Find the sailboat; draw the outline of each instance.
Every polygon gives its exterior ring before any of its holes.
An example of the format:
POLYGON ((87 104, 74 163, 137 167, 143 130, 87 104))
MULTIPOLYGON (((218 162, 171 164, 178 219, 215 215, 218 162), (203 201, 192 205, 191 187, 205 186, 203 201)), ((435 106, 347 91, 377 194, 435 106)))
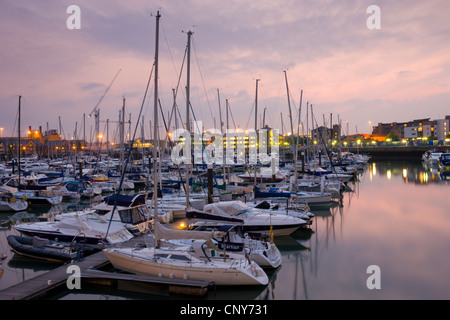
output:
MULTIPOLYGON (((218 259, 204 255, 206 248, 212 242, 203 240, 195 241, 189 245, 173 245, 159 246, 158 235, 155 231, 155 242, 153 247, 139 248, 105 248, 103 252, 115 268, 137 274, 173 278, 191 279, 212 281, 217 285, 268 285, 268 277, 260 267, 249 259, 244 258, 239 260, 223 258, 218 259), (200 259, 201 254, 206 259, 200 259)), ((155 74, 154 125, 154 137, 157 137, 158 119, 158 111, 157 107, 158 99, 158 62, 159 20, 160 16, 159 11, 156 16, 155 74)), ((188 34, 187 57, 187 73, 188 77, 187 92, 187 114, 189 114, 189 69, 191 30, 188 34)), ((153 176, 155 190, 157 185, 157 151, 156 145, 154 149, 153 166, 154 172, 153 176)), ((157 194, 153 192, 153 204, 154 220, 156 224, 157 210, 157 194)), ((189 206, 189 194, 188 187, 186 196, 187 204, 189 206)), ((187 173, 186 181, 190 180, 187 173)), ((189 117, 186 122, 189 123, 189 117)))

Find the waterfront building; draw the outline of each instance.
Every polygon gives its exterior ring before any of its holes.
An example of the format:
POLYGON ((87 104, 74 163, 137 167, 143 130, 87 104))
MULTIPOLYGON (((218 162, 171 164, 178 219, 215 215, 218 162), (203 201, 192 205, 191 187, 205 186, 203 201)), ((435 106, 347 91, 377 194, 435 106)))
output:
POLYGON ((448 128, 448 120, 450 120, 450 116, 447 116, 446 119, 436 120, 430 120, 430 118, 416 119, 411 121, 405 122, 380 123, 379 122, 377 126, 373 126, 372 134, 376 134, 389 135, 398 137, 400 139, 429 138, 437 139, 443 141, 442 136, 444 136, 445 128, 448 128), (436 131, 440 131, 439 137, 436 131))
POLYGON ((435 135, 438 140, 445 140, 450 133, 450 115, 448 115, 443 119, 436 120, 437 124, 436 123, 435 135))
POLYGON ((409 126, 404 128, 404 133, 403 138, 408 139, 414 139, 418 137, 418 126, 409 126))

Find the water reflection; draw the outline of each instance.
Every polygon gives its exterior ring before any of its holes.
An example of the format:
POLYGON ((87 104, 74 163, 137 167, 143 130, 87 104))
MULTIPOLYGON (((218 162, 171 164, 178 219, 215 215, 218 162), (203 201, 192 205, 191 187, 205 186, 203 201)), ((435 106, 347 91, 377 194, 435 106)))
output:
POLYGON ((450 171, 443 171, 439 170, 439 166, 436 164, 431 164, 407 161, 388 161, 382 162, 370 163, 368 171, 370 180, 371 182, 377 174, 389 180, 395 177, 401 176, 406 183, 425 184, 431 183, 446 184, 450 181, 450 171))

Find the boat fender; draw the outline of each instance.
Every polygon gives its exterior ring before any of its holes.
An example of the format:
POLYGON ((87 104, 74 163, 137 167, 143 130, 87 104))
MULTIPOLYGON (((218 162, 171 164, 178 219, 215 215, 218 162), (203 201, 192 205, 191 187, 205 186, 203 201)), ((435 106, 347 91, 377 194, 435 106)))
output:
POLYGON ((15 197, 12 197, 10 201, 11 201, 11 203, 17 202, 16 201, 15 197))
POLYGON ((25 201, 27 200, 27 196, 25 194, 23 197, 24 202, 25 201))

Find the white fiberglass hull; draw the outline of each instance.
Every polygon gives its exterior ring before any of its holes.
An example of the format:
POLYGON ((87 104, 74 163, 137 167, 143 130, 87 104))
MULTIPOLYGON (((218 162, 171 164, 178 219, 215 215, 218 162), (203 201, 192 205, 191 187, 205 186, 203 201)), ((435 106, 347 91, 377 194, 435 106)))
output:
POLYGON ((35 222, 18 224, 13 226, 14 229, 27 236, 36 236, 52 240, 58 239, 59 241, 70 242, 76 239, 77 242, 84 242, 93 245, 97 245, 101 242, 105 242, 111 244, 117 244, 131 239, 134 236, 120 223, 111 223, 108 230, 108 223, 101 223, 99 222, 68 217, 60 221, 55 221, 35 222))
POLYGON ((250 263, 246 260, 236 261, 223 261, 223 259, 214 259, 210 262, 190 256, 190 261, 184 260, 178 260, 162 257, 174 253, 170 250, 150 248, 140 249, 136 250, 132 248, 109 248, 103 250, 106 256, 114 267, 121 270, 145 276, 156 276, 168 278, 173 278, 212 281, 217 285, 264 285, 268 284, 268 278, 264 271, 255 263, 250 263))
POLYGON ((28 208, 28 204, 26 201, 18 199, 16 199, 16 200, 12 202, 0 201, 0 212, 12 212, 12 211, 16 212, 25 210, 28 208))

